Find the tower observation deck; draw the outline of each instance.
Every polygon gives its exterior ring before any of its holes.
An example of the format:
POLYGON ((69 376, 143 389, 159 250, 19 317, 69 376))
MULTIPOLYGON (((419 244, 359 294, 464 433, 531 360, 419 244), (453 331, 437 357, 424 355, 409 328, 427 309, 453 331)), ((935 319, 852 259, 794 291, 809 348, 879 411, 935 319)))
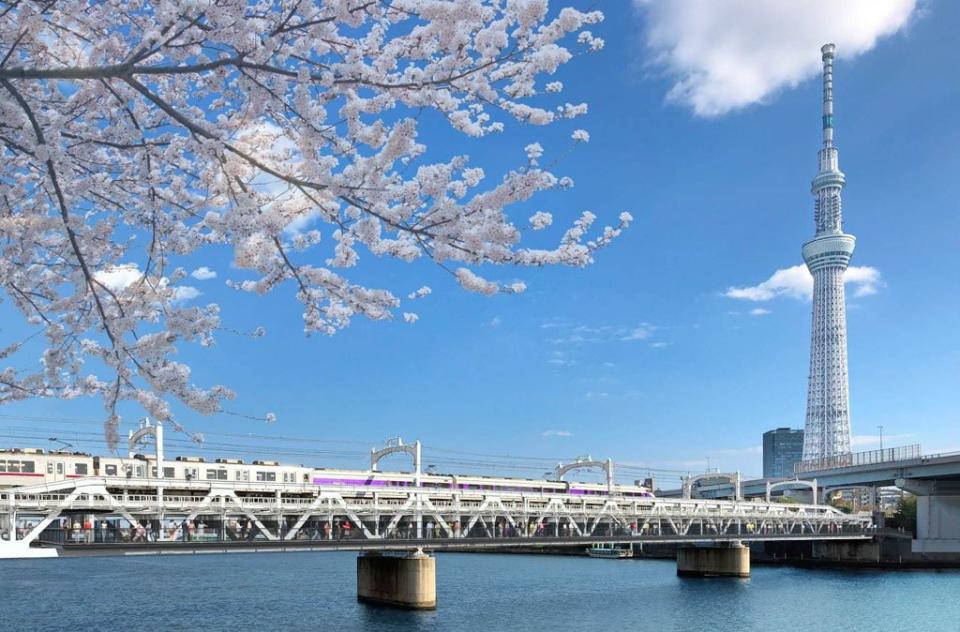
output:
POLYGON ((851 452, 851 445, 844 282, 843 277, 855 247, 855 237, 843 232, 841 194, 846 179, 838 165, 838 151, 833 141, 833 65, 835 45, 827 44, 822 47, 823 73, 823 144, 818 154, 819 170, 812 182, 812 193, 815 198, 815 237, 803 245, 803 258, 814 279, 812 314, 811 346, 803 454, 803 460, 831 457, 851 452))

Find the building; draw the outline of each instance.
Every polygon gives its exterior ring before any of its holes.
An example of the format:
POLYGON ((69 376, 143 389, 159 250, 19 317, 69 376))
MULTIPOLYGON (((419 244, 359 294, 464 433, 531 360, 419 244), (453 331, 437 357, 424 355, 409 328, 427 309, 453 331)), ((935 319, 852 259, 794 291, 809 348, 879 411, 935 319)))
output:
POLYGON ((811 344, 803 452, 803 460, 830 458, 849 453, 851 446, 844 283, 843 277, 855 248, 855 237, 843 232, 841 193, 846 180, 838 165, 838 151, 833 141, 833 64, 835 45, 827 44, 821 48, 823 65, 823 144, 818 154, 819 170, 812 182, 812 192, 815 198, 815 237, 803 245, 802 255, 814 281, 813 294, 811 344))
POLYGON ((763 478, 782 478, 794 476, 794 465, 802 459, 804 446, 804 430, 783 427, 763 433, 763 478))

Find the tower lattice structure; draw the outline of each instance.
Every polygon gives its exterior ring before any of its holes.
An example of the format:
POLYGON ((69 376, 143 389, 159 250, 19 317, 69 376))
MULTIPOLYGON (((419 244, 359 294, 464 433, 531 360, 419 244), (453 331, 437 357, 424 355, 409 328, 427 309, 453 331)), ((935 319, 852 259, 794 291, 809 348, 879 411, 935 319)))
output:
POLYGON ((812 192, 815 198, 815 237, 803 245, 803 258, 813 277, 814 286, 813 293, 811 345, 803 454, 804 460, 834 457, 851 452, 851 434, 848 377, 844 276, 855 247, 855 237, 843 232, 841 193, 846 180, 838 165, 838 152, 833 140, 833 65, 835 45, 827 44, 821 48, 823 64, 823 145, 818 154, 819 170, 812 182, 812 192))

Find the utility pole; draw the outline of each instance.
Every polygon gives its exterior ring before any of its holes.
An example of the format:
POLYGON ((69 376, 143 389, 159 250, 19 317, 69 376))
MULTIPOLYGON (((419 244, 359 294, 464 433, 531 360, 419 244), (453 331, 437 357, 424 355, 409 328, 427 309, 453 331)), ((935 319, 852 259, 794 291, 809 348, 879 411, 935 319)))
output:
POLYGON ((882 425, 878 425, 879 433, 879 441, 881 453, 881 459, 883 456, 883 430, 884 426, 881 424, 882 425))

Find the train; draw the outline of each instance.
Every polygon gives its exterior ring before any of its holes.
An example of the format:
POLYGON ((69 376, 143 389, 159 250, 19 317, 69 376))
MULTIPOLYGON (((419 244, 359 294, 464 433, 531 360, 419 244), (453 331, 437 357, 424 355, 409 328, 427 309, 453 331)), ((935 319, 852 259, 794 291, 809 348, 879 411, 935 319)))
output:
MULTIPOLYGON (((29 448, 0 448, 0 489, 45 484, 91 476, 145 480, 163 479, 172 488, 179 482, 204 481, 229 481, 242 486, 258 487, 267 484, 297 485, 306 488, 325 486, 343 486, 383 494, 393 491, 405 493, 403 488, 415 487, 415 474, 408 472, 388 472, 321 468, 282 464, 276 461, 256 460, 246 463, 241 459, 216 458, 211 460, 195 456, 180 456, 164 460, 162 472, 158 471, 156 456, 137 454, 132 457, 110 456, 95 456, 83 452, 29 448)), ((609 492, 607 484, 473 475, 422 473, 421 488, 459 490, 463 496, 474 493, 532 493, 586 496, 606 496, 609 492)), ((615 484, 613 490, 614 495, 639 498, 654 498, 653 491, 636 481, 632 484, 615 484)))

